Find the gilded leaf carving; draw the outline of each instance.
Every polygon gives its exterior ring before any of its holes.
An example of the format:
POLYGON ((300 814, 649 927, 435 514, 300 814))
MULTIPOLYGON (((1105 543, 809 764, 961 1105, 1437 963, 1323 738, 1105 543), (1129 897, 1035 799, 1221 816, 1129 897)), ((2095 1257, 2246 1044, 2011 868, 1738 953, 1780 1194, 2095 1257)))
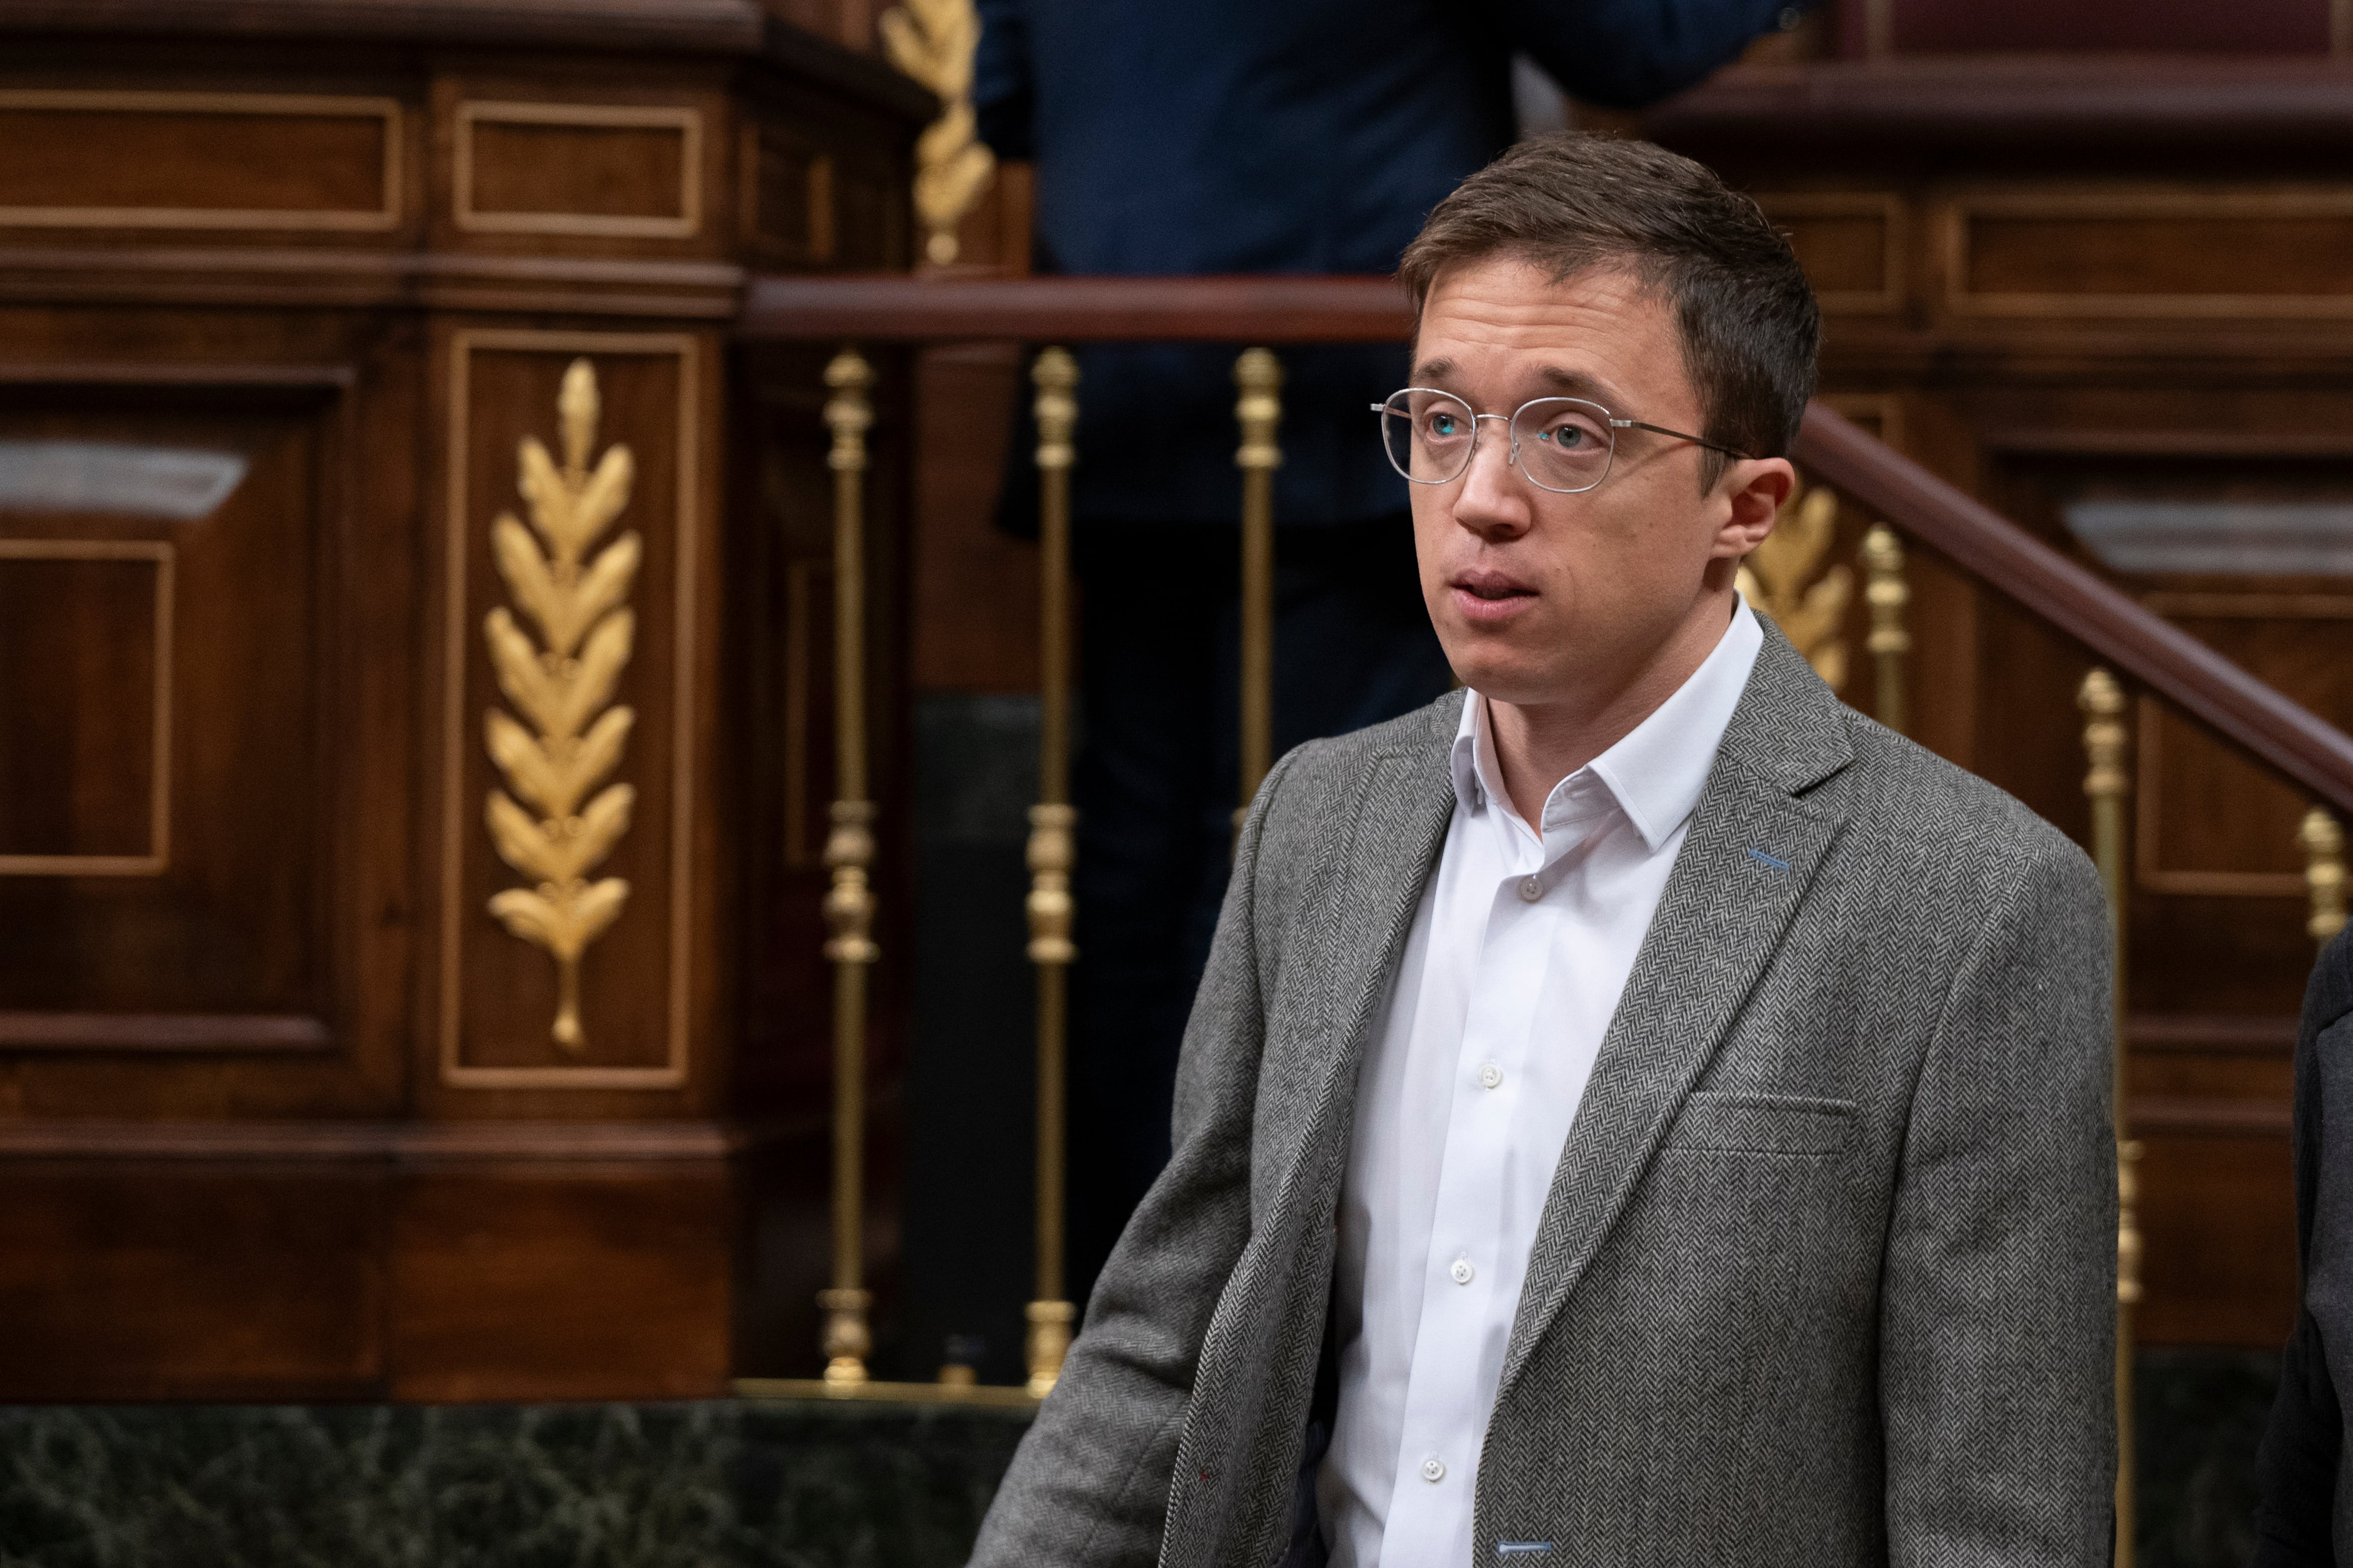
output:
POLYGON ((909 0, 879 17, 881 36, 892 62, 902 71, 931 89, 945 108, 918 139, 913 202, 929 235, 926 254, 931 262, 944 266, 957 259, 957 226, 976 203, 995 171, 994 155, 977 141, 976 116, 970 101, 974 59, 981 26, 973 0, 909 0))
POLYGON ((593 366, 584 358, 566 368, 557 403, 565 457, 560 464, 535 437, 520 443, 518 486, 531 522, 503 512, 491 525, 492 552, 514 605, 492 608, 484 620, 485 639, 499 688, 516 713, 492 708, 484 714, 484 745, 506 784, 486 795, 484 823, 501 859, 533 884, 498 892, 487 906, 510 933, 547 952, 559 965, 559 1007, 550 1033, 568 1051, 585 1047, 578 1004, 578 970, 584 952, 618 919, 630 889, 623 879, 587 879, 628 832, 636 791, 624 782, 596 789, 620 763, 634 721, 633 709, 611 703, 633 652, 634 614, 625 604, 642 561, 642 542, 633 531, 586 558, 628 505, 635 471, 629 449, 617 444, 590 469, 600 406, 593 366))
POLYGON ((1841 633, 1853 589, 1852 571, 1841 563, 1822 572, 1822 563, 1835 542, 1839 499, 1832 490, 1820 488, 1795 490, 1780 509, 1774 530, 1743 564, 1737 578, 1739 589, 1751 605, 1767 614, 1826 682, 1835 689, 1844 687, 1849 650, 1841 633))

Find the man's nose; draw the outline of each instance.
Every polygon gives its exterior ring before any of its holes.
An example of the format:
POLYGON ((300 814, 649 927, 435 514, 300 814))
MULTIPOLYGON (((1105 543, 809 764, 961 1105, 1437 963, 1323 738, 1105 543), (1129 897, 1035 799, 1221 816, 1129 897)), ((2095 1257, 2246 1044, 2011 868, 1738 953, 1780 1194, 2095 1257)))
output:
POLYGON ((1453 509, 1457 522, 1488 537, 1510 537, 1525 531, 1531 520, 1525 483, 1513 469, 1507 427, 1483 429, 1461 483, 1461 488, 1453 509))

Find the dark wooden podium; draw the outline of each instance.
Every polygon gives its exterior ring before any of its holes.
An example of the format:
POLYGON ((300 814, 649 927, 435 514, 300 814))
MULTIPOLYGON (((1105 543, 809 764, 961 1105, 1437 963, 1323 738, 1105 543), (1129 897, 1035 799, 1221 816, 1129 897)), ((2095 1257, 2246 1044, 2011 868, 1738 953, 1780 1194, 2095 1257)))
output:
POLYGON ((822 1222, 825 995, 817 910, 824 876, 779 801, 823 819, 825 631, 813 625, 829 521, 814 373, 796 355, 731 360, 726 337, 746 272, 904 267, 913 141, 935 103, 881 64, 765 19, 752 0, 1 4, 0 51, 0 1399, 631 1398, 713 1394, 768 1344, 811 1358, 823 1246, 799 1247, 791 1192, 822 1222))

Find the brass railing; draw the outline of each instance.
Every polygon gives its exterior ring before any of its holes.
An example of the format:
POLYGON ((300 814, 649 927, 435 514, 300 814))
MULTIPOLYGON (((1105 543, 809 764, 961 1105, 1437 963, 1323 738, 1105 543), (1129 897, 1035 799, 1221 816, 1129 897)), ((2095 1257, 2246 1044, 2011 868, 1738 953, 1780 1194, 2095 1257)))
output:
MULTIPOLYGON (((1794 498, 1743 584, 1835 686, 1846 683, 1845 609, 1860 573, 1876 718, 1901 732, 1915 714, 1905 534, 2080 645, 2094 666, 2080 689, 2093 847, 2111 906, 2116 980, 2115 1110, 2119 1176, 2116 1396, 2119 1519, 2133 1518, 2130 1355, 2141 1272, 2123 1021, 2128 914, 2124 799, 2132 787, 2125 723, 2129 687, 2179 709, 2305 790, 2316 802, 2301 828, 2314 939, 2326 943, 2346 922, 2341 814, 2353 810, 2353 741, 2083 568, 1824 406, 1809 410, 1796 456, 1816 491, 1794 498), (1852 563, 1831 560, 1840 504, 1873 516, 1852 563)), ((1245 803, 1271 765, 1273 658, 1272 486, 1282 372, 1272 344, 1401 342, 1412 325, 1405 302, 1387 279, 1349 278, 932 279, 856 277, 756 279, 736 329, 743 339, 906 344, 979 341, 1258 342, 1237 360, 1242 600, 1240 796, 1245 803)), ((1029 846, 1029 950, 1039 985, 1037 1299, 1029 1305, 1029 1393, 1042 1396, 1058 1375, 1073 1314, 1062 1293, 1064 973, 1071 960, 1074 814, 1067 794, 1071 661, 1068 479, 1078 390, 1075 366, 1059 346, 1039 353, 1035 371, 1041 488, 1041 775, 1029 846)), ((863 966, 873 959, 865 869, 873 858, 863 779, 857 595, 866 368, 853 350, 828 369, 838 490, 841 752, 828 952, 837 965, 837 1072, 846 1080, 862 1073, 863 966)), ((836 1093, 836 1285, 828 1293, 827 1355, 846 1379, 867 1342, 857 1233, 860 1093, 845 1080, 836 1093)), ((2118 1563, 2131 1563, 2130 1530, 2118 1531, 2118 1563)))

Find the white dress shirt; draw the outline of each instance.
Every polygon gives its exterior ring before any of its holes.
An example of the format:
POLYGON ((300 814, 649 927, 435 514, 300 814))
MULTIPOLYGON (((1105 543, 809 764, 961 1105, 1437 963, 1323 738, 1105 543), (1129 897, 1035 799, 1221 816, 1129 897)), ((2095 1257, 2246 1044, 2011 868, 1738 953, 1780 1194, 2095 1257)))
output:
POLYGON ((1477 1468, 1523 1282, 1550 1184, 1599 1048, 1763 638, 1754 616, 1741 605, 1715 648, 1684 684, 1628 735, 1551 790, 1536 832, 1520 817, 1503 786, 1485 698, 1470 692, 1451 758, 1456 807, 1359 1079, 1353 1137, 1340 1202, 1335 1322, 1341 1380, 1335 1434, 1318 1477, 1319 1517, 1333 1568, 1458 1568, 1471 1562, 1477 1468))

